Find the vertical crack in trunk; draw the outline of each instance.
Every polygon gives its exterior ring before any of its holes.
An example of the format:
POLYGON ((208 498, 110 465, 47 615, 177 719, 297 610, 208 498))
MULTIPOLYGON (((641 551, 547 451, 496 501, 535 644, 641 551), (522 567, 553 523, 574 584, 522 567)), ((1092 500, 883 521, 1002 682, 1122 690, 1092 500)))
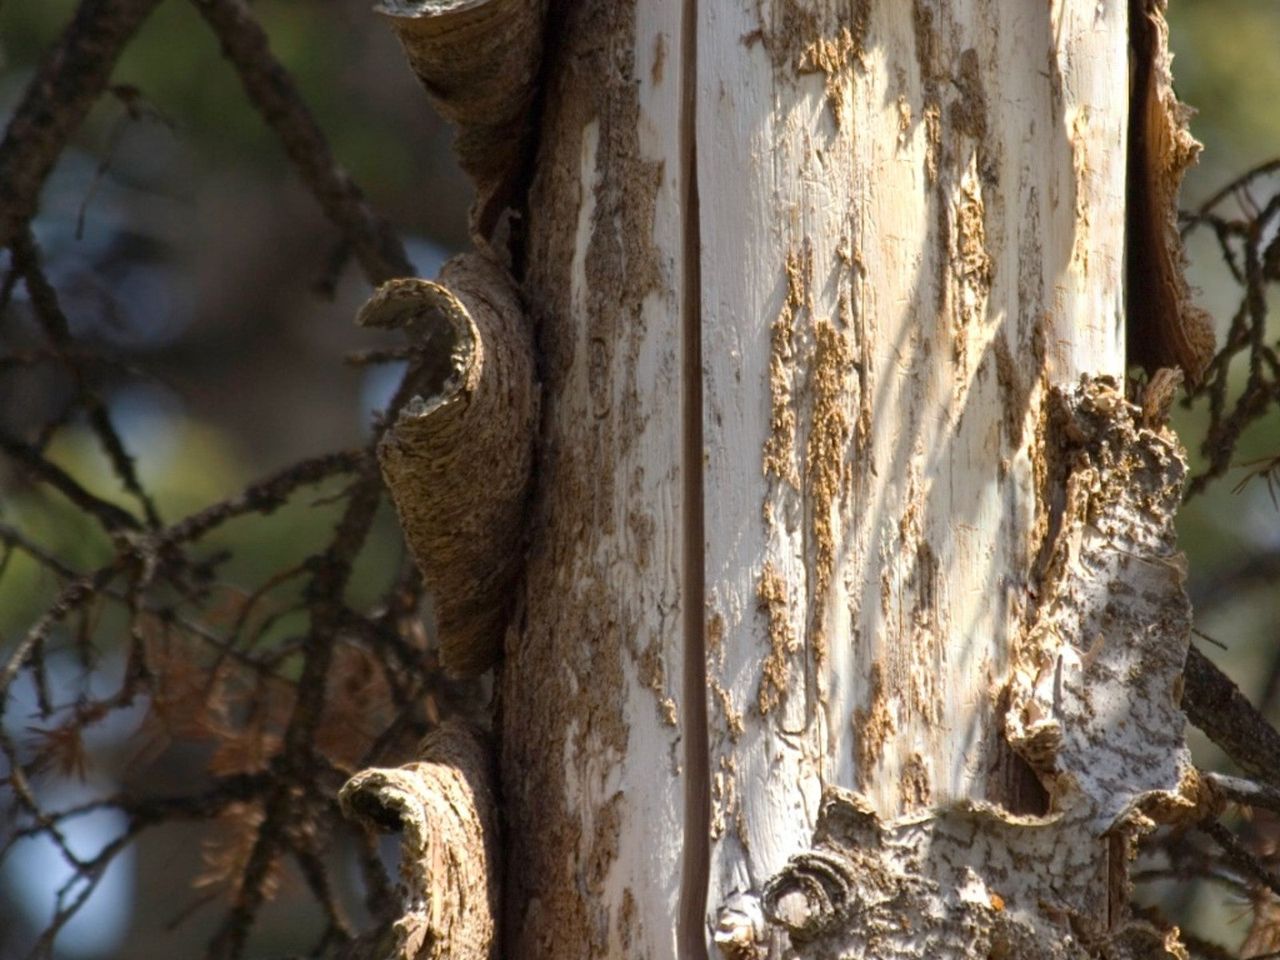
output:
POLYGON ((682 390, 683 444, 682 455, 683 511, 683 712, 685 813, 683 861, 677 936, 679 957, 701 960, 707 958, 705 917, 710 857, 710 798, 704 621, 705 599, 705 547, 703 493, 703 406, 701 340, 701 249, 696 132, 697 0, 683 0, 681 50, 680 155, 683 277, 682 282, 682 390))

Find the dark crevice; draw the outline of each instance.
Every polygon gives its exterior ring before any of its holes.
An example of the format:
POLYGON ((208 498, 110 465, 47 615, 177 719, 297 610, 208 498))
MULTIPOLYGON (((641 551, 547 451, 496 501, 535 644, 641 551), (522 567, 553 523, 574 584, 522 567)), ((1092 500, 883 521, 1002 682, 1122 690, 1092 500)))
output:
POLYGON ((703 960, 707 957, 705 922, 710 855, 710 787, 706 696, 705 619, 705 545, 703 495, 703 412, 701 342, 701 242, 697 171, 696 112, 697 0, 684 0, 682 13, 680 118, 679 125, 682 235, 682 365, 683 599, 683 659, 684 841, 677 941, 680 958, 703 960))

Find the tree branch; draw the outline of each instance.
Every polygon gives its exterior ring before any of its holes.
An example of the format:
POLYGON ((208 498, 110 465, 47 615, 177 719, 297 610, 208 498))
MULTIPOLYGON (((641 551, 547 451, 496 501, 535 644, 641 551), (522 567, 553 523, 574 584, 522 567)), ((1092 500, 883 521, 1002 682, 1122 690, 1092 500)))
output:
POLYGON ((374 286, 393 278, 415 274, 398 238, 387 222, 374 213, 360 189, 334 158, 322 131, 294 86, 288 73, 271 53, 267 36, 243 0, 193 0, 197 10, 217 35, 224 54, 236 70, 249 99, 279 139, 302 180, 313 193, 329 219, 341 230, 369 282, 374 286))
POLYGON ((1210 772, 1203 775, 1210 785, 1229 801, 1239 804, 1280 813, 1280 789, 1241 778, 1218 773, 1210 772))
POLYGON ((1280 734, 1257 712, 1237 686, 1193 645, 1189 649, 1184 672, 1185 684, 1182 706, 1189 720, 1225 751, 1230 758, 1249 774, 1275 787, 1280 787, 1280 734))
POLYGON ((41 269, 39 249, 29 228, 21 230, 11 247, 15 267, 22 276, 37 318, 55 354, 71 375, 82 407, 121 484, 141 505, 149 527, 159 528, 161 521, 153 500, 142 488, 134 463, 112 421, 106 404, 91 387, 82 361, 75 355, 68 321, 59 303, 56 291, 41 269))
POLYGON ((71 136, 105 88, 119 55, 160 0, 82 0, 72 21, 42 62, 13 114, 0 145, 0 247, 7 247, 36 211, 41 188, 71 136))

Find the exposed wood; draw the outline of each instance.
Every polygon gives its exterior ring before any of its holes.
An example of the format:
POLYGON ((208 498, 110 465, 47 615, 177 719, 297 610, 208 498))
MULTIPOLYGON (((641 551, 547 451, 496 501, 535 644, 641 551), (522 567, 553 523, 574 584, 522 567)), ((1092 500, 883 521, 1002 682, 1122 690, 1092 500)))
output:
MULTIPOLYGON (((979 878, 945 895, 983 894, 982 917, 958 906, 960 925, 990 921, 992 956, 1081 924, 1080 949, 1125 957, 1147 948, 1178 956, 1176 940, 1123 916, 1124 856, 1146 819, 1191 816, 1207 802, 1185 760, 1172 696, 1186 641, 1185 603, 1170 525, 1181 459, 1162 427, 1159 396, 1139 422, 1114 385, 1122 377, 1128 36, 1125 4, 917 0, 913 4, 787 0, 717 3, 591 0, 551 5, 519 280, 536 332, 543 390, 537 485, 519 620, 509 628, 502 675, 502 766, 510 855, 504 921, 509 958, 698 956, 711 945, 727 958, 763 960, 810 941, 823 881, 785 885, 790 856, 828 864, 819 810, 855 811, 890 848, 912 851, 891 868, 941 887, 959 883, 917 844, 945 849, 952 831, 986 831, 990 867, 1038 849, 1053 855, 1000 891, 974 860, 947 861, 979 878), (1090 671, 1101 672, 1100 698, 1141 682, 1152 712, 1128 718, 1135 740, 1152 733, 1150 764, 1108 764, 1104 731, 1088 716, 1090 671), (1124 610, 1121 568, 1133 561, 1151 581, 1149 614, 1162 602, 1159 628, 1143 633, 1129 619, 1092 633, 1104 611, 1124 610), (1135 675, 1133 658, 1159 649, 1159 669, 1135 675), (1089 585, 1072 563, 1105 569, 1113 579, 1089 585), (1096 538, 1084 518, 1119 517, 1096 538), (1051 882, 1055 906, 1033 888, 1051 882)), ((841 943, 812 956, 862 956, 867 938, 842 918, 841 943)), ((928 955, 928 939, 906 939, 891 956, 928 955)), ((894 909, 952 909, 925 896, 894 909)))
POLYGON ((510 829, 507 935, 508 958, 676 957, 685 853, 696 848, 686 835, 686 724, 698 714, 683 705, 686 525, 693 514, 686 509, 682 326, 686 192, 680 181, 681 3, 646 0, 589 0, 552 6, 538 153, 530 197, 524 292, 539 332, 544 411, 523 621, 510 634, 503 671, 503 790, 510 829))
POLYGON ((1102 379, 1053 390, 1049 436, 1059 467, 1051 482, 1067 494, 1047 555, 1038 614, 1016 651, 1007 728, 1010 741, 1041 777, 1052 799, 1045 815, 1017 815, 998 805, 964 800, 883 821, 859 796, 828 788, 813 849, 794 857, 765 889, 765 913, 786 928, 803 958, 949 958, 1186 957, 1176 938, 1128 915, 1127 865, 1134 842, 1158 823, 1192 824, 1220 810, 1219 791, 1200 780, 1183 741, 1178 693, 1192 623, 1185 587, 1185 557, 1177 550, 1174 518, 1185 475, 1185 459, 1171 431, 1142 426, 1141 409, 1125 402, 1115 383, 1102 379))
POLYGON ((1001 686, 1014 648, 1034 613, 1039 577, 1036 565, 1061 494, 1046 481, 1047 388, 1081 374, 1122 374, 1122 271, 1127 79, 1126 11, 1118 4, 920 3, 767 3, 704 7, 699 56, 702 213, 704 294, 706 376, 708 581, 714 842, 710 922, 720 906, 738 913, 795 849, 805 847, 826 785, 859 789, 884 817, 981 798, 1033 811, 1039 801, 1001 737, 1001 686))

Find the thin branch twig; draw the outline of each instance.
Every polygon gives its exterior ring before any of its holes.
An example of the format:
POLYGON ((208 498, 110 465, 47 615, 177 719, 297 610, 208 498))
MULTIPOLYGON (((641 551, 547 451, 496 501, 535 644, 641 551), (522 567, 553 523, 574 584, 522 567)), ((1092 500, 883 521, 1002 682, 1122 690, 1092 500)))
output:
POLYGON ((268 125, 274 130, 301 178, 318 200, 326 215, 342 232, 369 282, 375 286, 394 277, 413 275, 414 271, 397 236, 387 222, 374 213, 359 187, 335 159, 322 131, 294 86, 288 73, 271 53, 268 38, 243 0, 193 0, 198 11, 216 34, 226 57, 234 65, 247 95, 268 125))
POLYGON ((1189 649, 1184 673, 1185 683, 1182 706, 1190 721, 1201 730, 1248 774, 1280 790, 1280 734, 1255 709, 1237 686, 1202 653, 1193 646, 1189 649))
POLYGON ((13 114, 0 145, 0 248, 7 247, 36 212, 41 188, 68 141, 106 87, 118 57, 160 0, 82 0, 71 22, 37 70, 13 114))

